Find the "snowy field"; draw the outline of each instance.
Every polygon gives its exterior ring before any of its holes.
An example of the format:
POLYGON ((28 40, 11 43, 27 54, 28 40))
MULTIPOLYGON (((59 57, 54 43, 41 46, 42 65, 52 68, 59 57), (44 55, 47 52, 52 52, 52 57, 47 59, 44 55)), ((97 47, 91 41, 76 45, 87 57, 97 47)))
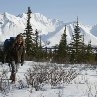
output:
MULTIPOLYGON (((75 70, 76 75, 77 76, 68 83, 63 83, 58 86, 54 87, 50 87, 52 86, 46 84, 46 85, 43 86, 41 90, 35 91, 35 89, 31 88, 31 85, 28 89, 27 85, 25 75, 29 69, 30 68, 31 68, 36 65, 40 65, 45 66, 45 64, 52 65, 51 63, 41 63, 33 62, 29 61, 29 62, 26 61, 24 65, 20 67, 16 75, 16 83, 11 85, 10 80, 4 80, 5 83, 6 81, 6 86, 4 90, 0 91, 0 97, 97 97, 97 68, 91 67, 89 64, 88 66, 83 64, 70 65, 68 66, 64 64, 60 65, 60 64, 57 65, 56 63, 57 66, 61 66, 66 69, 63 70, 75 70), (21 81, 24 87, 22 88, 20 88, 21 84, 21 81)), ((3 79, 9 79, 10 75, 10 69, 8 65, 9 64, 5 64, 0 66, 0 77, 3 79)))

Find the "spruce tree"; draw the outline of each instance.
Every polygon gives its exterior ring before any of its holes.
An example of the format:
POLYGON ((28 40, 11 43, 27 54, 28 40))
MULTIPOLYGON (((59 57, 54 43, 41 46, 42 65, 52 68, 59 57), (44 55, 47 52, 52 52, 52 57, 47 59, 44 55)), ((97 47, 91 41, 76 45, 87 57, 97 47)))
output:
POLYGON ((67 38, 66 31, 66 26, 65 24, 65 29, 60 41, 58 49, 58 61, 62 63, 66 62, 67 60, 67 41, 66 36, 67 38))
POLYGON ((97 50, 96 48, 95 57, 95 64, 97 64, 97 50))
POLYGON ((95 60, 95 56, 92 50, 91 41, 88 43, 88 45, 86 49, 86 59, 87 63, 93 63, 95 60))
POLYGON ((39 61, 42 56, 42 52, 41 43, 40 44, 41 40, 39 42, 39 33, 37 29, 35 31, 35 55, 36 61, 39 61))
POLYGON ((35 35, 35 43, 37 49, 39 45, 39 33, 36 28, 35 35))
POLYGON ((85 57, 86 53, 86 46, 84 42, 84 34, 83 36, 82 45, 82 49, 80 55, 80 62, 82 63, 86 63, 86 55, 85 57))
POLYGON ((81 56, 80 56, 82 48, 81 50, 82 46, 82 43, 83 45, 82 40, 82 36, 80 30, 78 20, 78 16, 77 19, 77 24, 75 26, 74 30, 74 34, 72 35, 73 39, 73 41, 74 42, 70 43, 71 48, 75 50, 71 50, 71 52, 72 54, 70 55, 75 54, 73 55, 75 59, 74 60, 75 63, 79 63, 80 61, 81 56), (72 53, 72 51, 73 51, 73 52, 72 53))
POLYGON ((32 54, 33 56, 34 50, 33 52, 34 48, 34 33, 32 32, 33 30, 30 22, 31 16, 31 12, 32 14, 30 7, 28 7, 27 18, 27 25, 25 29, 25 33, 23 33, 23 34, 25 38, 25 43, 26 49, 27 59, 31 58, 32 54))
POLYGON ((53 55, 52 62, 59 62, 58 57, 58 49, 57 51, 58 47, 56 44, 53 48, 53 52, 52 57, 53 55))

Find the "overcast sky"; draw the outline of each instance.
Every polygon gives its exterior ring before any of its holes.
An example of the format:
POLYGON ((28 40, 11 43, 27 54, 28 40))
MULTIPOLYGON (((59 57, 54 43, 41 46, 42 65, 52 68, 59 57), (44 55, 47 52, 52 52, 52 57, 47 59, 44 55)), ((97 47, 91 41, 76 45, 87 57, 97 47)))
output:
POLYGON ((58 19, 65 22, 71 22, 75 20, 76 20, 77 15, 79 18, 79 22, 80 20, 83 24, 92 25, 97 24, 97 0, 0 0, 0 13, 2 13, 7 12, 11 14, 16 15, 23 13, 26 13, 27 11, 27 7, 30 6, 32 11, 32 12, 36 13, 40 13, 44 15, 49 18, 53 19, 55 19, 53 18, 58 19))

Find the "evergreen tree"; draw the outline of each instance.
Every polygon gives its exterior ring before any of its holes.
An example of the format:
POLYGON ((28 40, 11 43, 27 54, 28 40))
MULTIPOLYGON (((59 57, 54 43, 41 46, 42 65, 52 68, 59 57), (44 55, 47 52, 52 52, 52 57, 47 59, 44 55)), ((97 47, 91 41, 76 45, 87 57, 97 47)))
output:
POLYGON ((39 33, 37 29, 36 28, 35 35, 35 55, 36 61, 38 61, 42 59, 42 54, 43 52, 41 44, 41 38, 39 36, 39 33), (40 38, 40 40, 38 39, 40 38))
POLYGON ((75 57, 74 61, 75 63, 79 63, 80 61, 81 56, 80 56, 82 48, 83 43, 82 42, 82 35, 81 35, 79 26, 78 21, 78 16, 77 19, 77 23, 74 29, 74 34, 72 35, 73 39, 73 41, 74 42, 70 43, 71 48, 75 50, 71 50, 71 55, 74 54, 73 56, 75 56, 74 59, 75 57), (72 53, 72 51, 73 51, 73 52, 72 53))
POLYGON ((86 59, 87 63, 93 63, 95 60, 95 56, 92 50, 91 41, 88 43, 88 45, 86 49, 86 59))
POLYGON ((58 57, 58 46, 56 44, 53 48, 53 52, 52 57, 53 55, 52 62, 59 62, 58 57))
POLYGON ((32 14, 30 7, 28 7, 27 18, 27 25, 25 29, 25 33, 23 33, 23 34, 25 38, 25 42, 26 50, 27 58, 29 59, 34 53, 33 49, 34 51, 34 44, 35 46, 34 40, 34 36, 35 36, 33 32, 32 33, 33 30, 30 22, 31 16, 31 12, 32 14))
POLYGON ((95 64, 97 64, 97 50, 96 48, 95 57, 95 64))
POLYGON ((38 38, 40 38, 40 42, 39 47, 42 48, 42 45, 41 36, 38 38))
POLYGON ((83 36, 82 45, 82 49, 80 55, 80 62, 82 63, 86 63, 86 55, 85 57, 86 53, 86 46, 84 42, 84 34, 83 36))
POLYGON ((66 26, 65 24, 65 29, 60 41, 58 49, 58 61, 62 63, 66 62, 67 60, 67 41, 66 36, 67 38, 66 31, 66 26))
POLYGON ((39 33, 36 28, 35 35, 35 42, 36 48, 38 48, 39 42, 39 33))

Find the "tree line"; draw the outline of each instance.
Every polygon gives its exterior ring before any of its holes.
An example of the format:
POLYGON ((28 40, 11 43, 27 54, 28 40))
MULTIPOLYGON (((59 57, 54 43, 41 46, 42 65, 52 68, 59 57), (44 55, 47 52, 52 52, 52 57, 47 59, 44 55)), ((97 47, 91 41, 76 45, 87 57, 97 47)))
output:
POLYGON ((32 13, 30 7, 28 7, 28 8, 27 17, 28 15, 27 21, 27 25, 25 29, 25 33, 23 33, 24 37, 25 37, 26 53, 26 58, 27 60, 42 61, 48 61, 60 63, 96 63, 97 59, 97 54, 96 50, 97 50, 96 48, 92 47, 91 43, 91 39, 88 43, 88 44, 87 46, 84 42, 84 35, 82 35, 80 29, 78 20, 78 16, 77 18, 77 21, 75 26, 74 29, 74 33, 72 35, 72 42, 69 44, 67 44, 67 39, 66 28, 66 24, 64 28, 64 33, 62 34, 61 39, 59 43, 59 45, 49 48, 45 47, 42 46, 41 39, 39 36, 39 33, 37 29, 36 30, 34 33, 32 27, 30 23, 31 13, 32 13))

